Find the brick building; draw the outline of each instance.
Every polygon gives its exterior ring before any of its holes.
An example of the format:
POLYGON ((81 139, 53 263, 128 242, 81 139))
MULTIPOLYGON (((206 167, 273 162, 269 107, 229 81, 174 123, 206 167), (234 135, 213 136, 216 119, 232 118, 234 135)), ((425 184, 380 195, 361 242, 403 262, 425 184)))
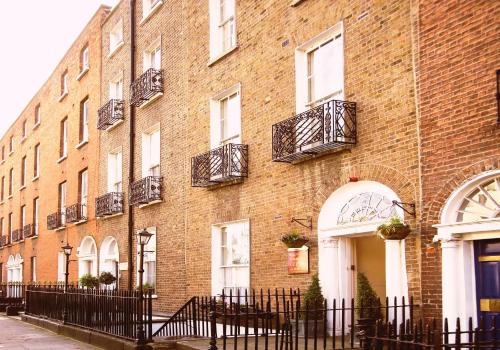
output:
POLYGON ((97 265, 87 258, 85 247, 77 245, 84 237, 95 235, 96 223, 94 216, 94 200, 97 187, 97 168, 95 160, 99 152, 98 135, 94 127, 99 100, 101 43, 100 38, 100 25, 110 9, 101 6, 70 48, 48 79, 0 141, 1 157, 0 173, 1 183, 0 225, 2 232, 2 246, 0 250, 1 274, 3 281, 64 281, 65 262, 60 247, 67 242, 74 246, 71 258, 79 261, 70 265, 70 280, 76 280, 78 276, 86 272, 96 273, 97 265))
POLYGON ((478 316, 500 311, 498 302, 495 307, 494 300, 500 298, 500 287, 498 283, 500 246, 500 131, 498 91, 500 60, 499 24, 500 8, 494 1, 469 1, 420 1, 419 14, 419 64, 418 69, 421 148, 422 196, 423 209, 422 220, 422 282, 422 296, 423 306, 428 316, 440 316, 442 309, 445 317, 473 317, 475 323, 478 316))

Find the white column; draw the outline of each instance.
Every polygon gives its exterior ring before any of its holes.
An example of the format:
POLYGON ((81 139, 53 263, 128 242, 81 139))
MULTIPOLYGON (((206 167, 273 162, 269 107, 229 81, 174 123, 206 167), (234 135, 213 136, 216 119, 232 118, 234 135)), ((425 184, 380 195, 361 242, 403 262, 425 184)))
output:
POLYGON ((391 301, 395 296, 400 301, 403 296, 406 298, 408 297, 408 292, 406 270, 404 246, 404 240, 385 240, 386 289, 386 294, 391 301))
POLYGON ((461 308, 462 310, 459 281, 461 280, 460 275, 461 275, 460 270, 464 268, 460 262, 460 244, 458 241, 451 240, 447 241, 441 241, 442 255, 442 288, 443 296, 442 294, 443 306, 443 318, 448 318, 452 325, 453 325, 456 318, 461 316, 461 308))
MULTIPOLYGON (((319 277, 324 297, 327 299, 327 304, 330 309, 333 305, 333 300, 337 298, 337 304, 340 299, 339 262, 339 240, 335 237, 328 237, 320 240, 319 245, 319 277)), ((333 316, 330 311, 327 316, 327 329, 331 335, 333 328, 333 316)))

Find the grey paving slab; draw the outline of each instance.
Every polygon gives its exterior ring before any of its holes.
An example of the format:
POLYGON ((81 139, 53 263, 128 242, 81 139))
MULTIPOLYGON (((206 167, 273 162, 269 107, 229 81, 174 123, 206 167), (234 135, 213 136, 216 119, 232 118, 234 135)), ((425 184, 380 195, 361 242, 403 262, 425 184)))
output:
POLYGON ((56 334, 47 330, 21 321, 19 318, 0 316, 0 350, 40 350, 44 349, 57 350, 93 350, 99 348, 62 336, 56 334))

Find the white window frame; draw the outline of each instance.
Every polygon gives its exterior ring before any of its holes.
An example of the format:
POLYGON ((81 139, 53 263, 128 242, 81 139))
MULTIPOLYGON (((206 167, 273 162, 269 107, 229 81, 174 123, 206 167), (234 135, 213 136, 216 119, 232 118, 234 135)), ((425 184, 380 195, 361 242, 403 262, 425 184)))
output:
POLYGON ((36 145, 35 144, 34 149, 35 153, 34 158, 34 179, 38 178, 40 175, 40 143, 36 145))
POLYGON ((213 149, 228 143, 241 143, 241 84, 239 83, 223 91, 214 96, 210 99, 210 140, 211 148, 213 149), (233 95, 237 95, 238 100, 237 100, 239 108, 238 112, 238 116, 235 122, 239 133, 233 134, 235 135, 224 136, 223 133, 225 118, 222 111, 223 102, 233 95))
POLYGON ((35 121, 34 128, 40 124, 41 120, 41 106, 39 103, 36 107, 35 105, 35 121))
POLYGON ((22 138, 25 139, 26 139, 28 135, 27 132, 28 134, 27 125, 27 120, 24 120, 22 124, 22 138))
POLYGON ((121 148, 115 151, 108 154, 108 183, 107 185, 108 189, 108 193, 117 192, 123 192, 123 154, 121 148))
POLYGON ((121 17, 120 19, 113 27, 110 31, 109 34, 109 57, 113 55, 124 43, 123 36, 123 20, 121 17))
POLYGON ((154 13, 155 13, 158 8, 163 4, 163 0, 142 0, 142 17, 141 24, 142 24, 154 13))
POLYGON ((60 282, 64 282, 65 280, 65 256, 64 252, 60 251, 58 253, 58 258, 57 281, 60 282))
POLYGON ((66 181, 59 184, 59 194, 58 192, 60 207, 60 211, 59 215, 61 215, 61 222, 62 226, 64 226, 66 222, 66 214, 65 216, 66 208, 66 204, 67 197, 66 199, 67 193, 67 183, 66 181))
POLYGON ((217 60, 219 58, 230 52, 237 47, 236 15, 236 0, 209 0, 210 42, 210 57, 211 61, 217 60), (224 15, 223 10, 231 6, 227 6, 228 3, 232 3, 233 12, 224 15), (226 27, 229 27, 228 36, 226 39, 226 27))
POLYGON ((89 51, 89 47, 87 44, 82 51, 81 54, 82 63, 81 72, 83 72, 89 69, 90 68, 89 61, 90 63, 89 51))
POLYGON ((144 178, 148 176, 161 176, 161 137, 160 124, 157 124, 142 134, 142 177, 144 178), (153 134, 158 133, 158 138, 159 148, 157 156, 152 151, 153 134))
POLYGON ((22 205, 24 206, 21 206, 21 225, 20 230, 23 231, 24 227, 26 224, 26 205, 22 205))
POLYGON ((34 231, 34 235, 38 235, 39 231, 39 197, 37 197, 33 200, 34 208, 34 215, 33 219, 34 231))
POLYGON ((144 50, 143 55, 143 72, 145 72, 151 68, 157 69, 161 69, 162 65, 162 40, 161 36, 155 40, 144 50))
POLYGON ((238 221, 216 224, 212 225, 212 260, 212 295, 219 295, 223 289, 227 292, 232 289, 234 294, 238 289, 242 291, 250 288, 251 253, 250 242, 250 223, 248 219, 238 221), (248 247, 248 264, 222 264, 222 254, 223 249, 231 249, 231 242, 227 237, 226 242, 225 248, 222 243, 222 233, 224 229, 230 234, 236 230, 243 230, 246 234, 248 239, 247 243, 248 247), (233 283, 229 286, 225 280, 226 276, 225 271, 228 269, 247 269, 246 281, 245 285, 238 286, 233 283))
POLYGON ((79 178, 80 184, 80 203, 82 210, 82 215, 83 217, 87 217, 87 212, 88 212, 87 208, 88 204, 88 196, 89 184, 88 169, 86 169, 81 172, 80 173, 80 180, 79 178))
POLYGON ((80 143, 83 143, 88 142, 89 138, 89 98, 87 98, 83 101, 82 106, 82 116, 81 127, 83 128, 82 133, 82 140, 80 140, 80 143))
MULTIPOLYGON (((152 284, 156 290, 157 274, 157 251, 156 247, 157 227, 147 227, 146 230, 152 235, 147 245, 144 246, 144 267, 143 284, 148 283, 152 284), (150 271, 152 266, 154 266, 154 271, 150 271), (154 278, 149 278, 152 274, 154 278)), ((139 265, 137 262, 136 277, 136 286, 140 285, 139 284, 139 265)), ((136 246, 137 251, 136 257, 138 263, 140 251, 140 246, 138 243, 136 246)), ((138 233, 141 231, 137 231, 137 235, 138 233)))
POLYGON ((63 137, 62 148, 63 146, 61 158, 63 158, 67 157, 68 151, 68 117, 65 117, 62 122, 63 123, 62 134, 63 132, 62 139, 63 137))
POLYGON ((22 159, 22 166, 21 173, 22 171, 21 178, 21 189, 25 187, 26 185, 26 177, 27 171, 26 173, 27 164, 26 157, 25 155, 22 159))
POLYGON ((36 256, 32 256, 30 260, 31 264, 31 280, 32 282, 36 282, 36 264, 37 266, 36 260, 36 256))
POLYGON ((114 79, 109 82, 109 100, 115 99, 119 100, 123 100, 123 79, 122 74, 118 74, 114 79))
POLYGON ((65 71, 62 76, 62 82, 63 84, 62 88, 63 88, 61 93, 61 97, 66 95, 67 93, 68 95, 68 79, 69 81, 68 73, 69 72, 65 71))
POLYGON ((338 91, 334 91, 324 96, 315 97, 314 101, 309 101, 309 78, 308 63, 309 53, 324 44, 332 40, 340 40, 339 44, 344 47, 343 41, 344 39, 343 22, 340 22, 296 48, 295 53, 296 92, 296 110, 297 114, 310 109, 316 105, 334 98, 342 100, 344 95, 344 48, 340 60, 342 74, 339 78, 340 89, 338 91))

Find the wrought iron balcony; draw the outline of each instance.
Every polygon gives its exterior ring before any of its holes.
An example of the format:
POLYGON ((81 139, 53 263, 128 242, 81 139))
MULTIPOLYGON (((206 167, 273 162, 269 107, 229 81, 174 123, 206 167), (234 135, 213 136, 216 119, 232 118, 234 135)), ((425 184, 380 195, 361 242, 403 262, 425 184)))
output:
POLYGON ((139 107, 154 96, 160 93, 163 93, 163 74, 162 70, 158 70, 153 68, 150 68, 143 74, 132 83, 130 89, 130 104, 139 107))
POLYGON ((20 229, 15 229, 17 230, 13 230, 11 236, 12 242, 18 242, 22 240, 23 240, 23 231, 20 229))
POLYGON ((129 201, 130 205, 138 206, 139 205, 149 204, 149 203, 162 200, 162 187, 163 177, 149 176, 130 184, 129 195, 129 201))
POLYGON ((25 225, 23 229, 23 234, 25 238, 27 238, 34 237, 38 235, 38 229, 36 224, 27 224, 29 225, 25 225))
POLYGON ((0 247, 1 247, 5 246, 9 244, 9 237, 6 235, 2 235, 0 238, 0 247))
POLYGON ((123 213, 123 207, 124 203, 123 198, 123 192, 112 192, 96 198, 96 217, 102 217, 116 214, 123 213))
POLYGON ((84 204, 76 203, 66 208, 66 222, 69 223, 74 223, 83 221, 87 220, 87 208, 86 204, 84 204))
POLYGON ((204 153, 192 158, 191 173, 192 187, 206 187, 221 183, 244 178, 248 176, 248 145, 236 144, 230 143, 204 153))
POLYGON ((98 120, 97 129, 104 130, 113 125, 124 118, 124 101, 117 99, 111 99, 103 106, 98 110, 98 120))
POLYGON ((306 158, 348 145, 352 145, 356 143, 356 103, 337 100, 331 100, 302 113, 273 125, 272 130, 273 139, 272 152, 273 161, 282 162, 291 162, 306 158))
POLYGON ((47 216, 47 229, 50 230, 55 230, 61 228, 65 226, 64 216, 65 214, 64 212, 60 212, 58 211, 47 216))

